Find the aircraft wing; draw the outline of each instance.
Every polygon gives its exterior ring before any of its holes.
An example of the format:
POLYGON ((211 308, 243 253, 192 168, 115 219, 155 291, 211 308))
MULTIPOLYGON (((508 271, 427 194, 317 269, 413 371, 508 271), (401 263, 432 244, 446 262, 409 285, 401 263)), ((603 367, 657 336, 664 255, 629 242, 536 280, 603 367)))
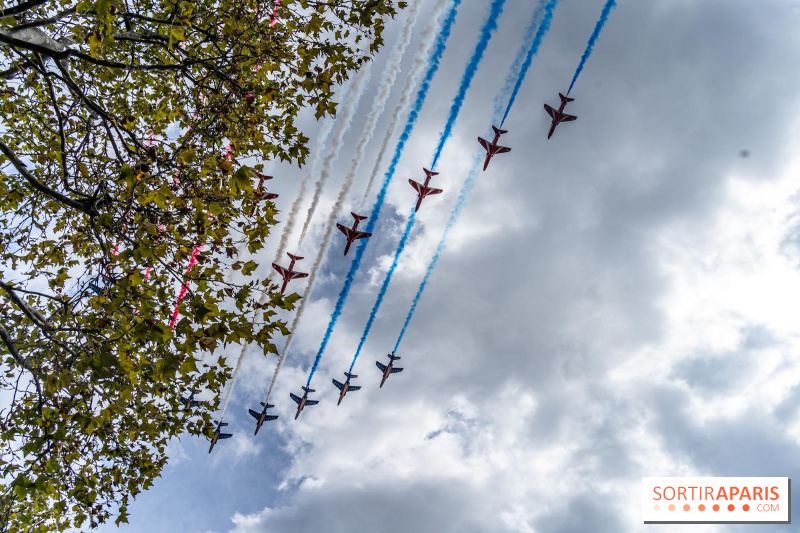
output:
POLYGON ((181 403, 185 405, 187 402, 188 400, 189 399, 181 395, 180 399, 181 403))
POLYGON ((295 279, 304 278, 308 276, 309 275, 308 273, 296 272, 293 272, 289 273, 289 279, 291 280, 295 279))
POLYGON ((373 234, 365 232, 357 231, 355 233, 354 240, 356 240, 371 237, 371 235, 373 234))
POLYGON ((494 153, 499 154, 506 153, 511 151, 511 148, 507 147, 503 147, 502 146, 498 147, 496 152, 494 153))
POLYGON ((576 120, 577 117, 572 115, 564 114, 561 120, 561 122, 573 121, 576 120))
POLYGON ((543 104, 545 109, 551 117, 551 118, 555 119, 556 117, 556 110, 547 104, 543 104))
POLYGON ((234 435, 232 434, 224 433, 220 433, 218 439, 225 439, 230 438, 234 435))
POLYGON ((340 223, 335 224, 339 230, 349 239, 351 238, 350 236, 352 229, 347 227, 340 223))
POLYGON ((311 406, 315 405, 319 403, 319 401, 315 400, 307 400, 306 404, 307 406, 311 406))
POLYGON ((478 141, 481 145, 487 152, 490 151, 489 144, 486 140, 480 137, 479 136, 478 141))
POLYGON ((443 191, 442 189, 428 188, 425 193, 425 196, 442 193, 443 191))
POLYGON ((421 193, 420 187, 421 189, 422 185, 421 184, 411 179, 408 180, 412 187, 419 193, 421 193))
POLYGON ((376 364, 377 366, 382 372, 386 370, 386 366, 381 363, 378 361, 376 361, 376 364))
POLYGON ((265 421, 269 421, 276 420, 278 417, 278 415, 268 415, 265 417, 265 421))
POLYGON ((337 389, 342 390, 343 386, 343 384, 338 381, 334 379, 333 380, 332 379, 333 383, 337 388, 337 389))
POLYGON ((285 268, 275 263, 271 264, 275 270, 284 278, 286 278, 289 273, 289 271, 285 268))
POLYGON ((248 409, 249 414, 253 417, 253 418, 258 419, 260 415, 258 412, 251 409, 248 409))
POLYGON ((404 369, 402 368, 392 368, 391 373, 397 373, 402 371, 404 369))
POLYGON ((294 394, 295 393, 290 393, 290 395, 291 399, 295 401, 295 403, 299 404, 301 402, 301 398, 294 394))
POLYGON ((349 388, 349 391, 355 391, 360 390, 361 386, 352 386, 352 384, 349 388))

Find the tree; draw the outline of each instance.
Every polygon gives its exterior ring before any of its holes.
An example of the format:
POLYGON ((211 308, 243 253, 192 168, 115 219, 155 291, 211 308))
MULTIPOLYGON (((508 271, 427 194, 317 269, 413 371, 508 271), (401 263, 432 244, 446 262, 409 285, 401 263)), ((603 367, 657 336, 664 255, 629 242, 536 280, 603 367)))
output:
POLYGON ((333 86, 343 82, 381 46, 385 20, 406 3, 387 0, 191 0, 27 0, 0 8, 0 257, 0 353, 4 358, 0 383, 7 398, 0 413, 0 526, 7 531, 61 531, 73 527, 88 529, 117 515, 117 523, 126 520, 129 499, 150 486, 165 464, 168 439, 181 434, 209 435, 214 399, 205 407, 187 412, 174 400, 191 389, 208 389, 217 396, 231 375, 224 358, 209 357, 232 343, 255 343, 267 354, 276 352, 272 335, 289 333, 274 308, 291 309, 298 296, 282 297, 251 255, 258 251, 275 222, 276 210, 266 194, 262 164, 243 165, 245 157, 304 163, 307 139, 294 124, 300 109, 311 107, 318 118, 335 113, 333 86), (178 291, 187 295, 175 307, 178 291))

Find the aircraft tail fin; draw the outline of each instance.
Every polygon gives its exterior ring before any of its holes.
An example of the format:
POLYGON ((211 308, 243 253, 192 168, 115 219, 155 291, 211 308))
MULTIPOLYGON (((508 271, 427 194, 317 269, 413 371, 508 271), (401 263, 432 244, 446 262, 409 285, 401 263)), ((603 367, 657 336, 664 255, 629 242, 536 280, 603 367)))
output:
POLYGON ((312 393, 316 391, 313 389, 308 388, 304 386, 300 387, 305 391, 309 393, 312 393))
POLYGON ((494 126, 492 126, 493 129, 495 134, 497 135, 501 135, 507 133, 507 130, 502 130, 494 126))
POLYGON ((575 100, 573 99, 575 98, 570 98, 560 93, 559 94, 562 102, 567 103, 575 100))
POLYGON ((357 375, 349 373, 350 372, 344 372, 344 375, 349 378, 353 379, 358 377, 357 375))
POLYGON ((423 168, 424 171, 427 177, 430 177, 435 176, 439 174, 438 172, 433 172, 427 169, 428 168, 423 168))
POLYGON ((356 221, 360 221, 365 220, 369 217, 365 216, 361 216, 351 212, 351 214, 355 219, 356 221))
POLYGON ((262 406, 266 406, 265 402, 260 402, 261 407, 262 406))
POLYGON ((297 256, 290 253, 287 253, 288 256, 293 260, 298 261, 303 259, 303 257, 297 256))

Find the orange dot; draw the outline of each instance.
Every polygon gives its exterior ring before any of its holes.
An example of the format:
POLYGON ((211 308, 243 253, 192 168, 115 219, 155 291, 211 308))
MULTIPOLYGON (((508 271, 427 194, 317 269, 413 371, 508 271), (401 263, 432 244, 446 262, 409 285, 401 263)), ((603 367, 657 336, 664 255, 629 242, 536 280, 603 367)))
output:
POLYGON ((699 511, 701 511, 701 512, 705 510, 705 506, 704 504, 700 504, 698 507, 699 511))
POLYGON ((689 506, 691 505, 686 504, 683 506, 683 510, 685 511, 689 511, 691 507, 689 506))
POLYGON ((670 512, 675 510, 675 506, 674 504, 670 504, 668 508, 670 512))
POLYGON ((660 509, 660 505, 655 504, 653 509, 655 510, 653 511, 659 511, 660 509))
POLYGON ((745 511, 749 511, 750 507, 748 504, 746 504, 743 506, 743 510, 745 511))
POLYGON ((713 510, 715 511, 719 511, 720 507, 718 504, 714 504, 713 506, 713 510))
POLYGON ((730 511, 734 511, 735 507, 733 504, 729 504, 728 506, 728 510, 730 511))

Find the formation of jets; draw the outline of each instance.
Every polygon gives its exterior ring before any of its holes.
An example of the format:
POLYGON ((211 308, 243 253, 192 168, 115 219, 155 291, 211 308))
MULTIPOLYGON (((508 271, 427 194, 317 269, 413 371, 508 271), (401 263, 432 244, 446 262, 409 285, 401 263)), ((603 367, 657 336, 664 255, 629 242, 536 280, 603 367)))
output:
POLYGON ((347 238, 344 254, 346 256, 352 243, 356 240, 370 237, 373 234, 356 230, 360 221, 367 219, 368 217, 364 216, 360 216, 352 212, 351 213, 355 220, 352 228, 348 228, 341 223, 337 223, 337 227, 347 238))
MULTIPOLYGON (((500 137, 509 132, 492 125, 494 136, 491 141, 478 136, 478 141, 486 152, 483 168, 485 172, 495 155, 511 152, 511 148, 499 145, 500 137)), ((354 222, 351 228, 339 223, 335 224, 346 238, 344 253, 346 257, 354 241, 371 237, 371 233, 358 230, 359 223, 368 217, 351 212, 354 222)), ((558 110, 544 103, 545 109, 552 119, 547 139, 551 138, 556 128, 560 123, 576 120, 576 116, 568 114, 564 111, 566 104, 575 100, 559 93, 561 102, 558 110)), ((414 212, 419 210, 423 199, 428 196, 440 193, 444 190, 430 187, 430 179, 439 174, 424 167, 425 179, 423 183, 408 179, 418 196, 414 212)), ((309 275, 294 270, 295 262, 304 259, 296 255, 288 254, 291 261, 288 267, 283 267, 275 263, 271 265, 284 278, 280 293, 284 293, 289 281, 306 277, 309 275)), ((380 387, 381 389, 390 375, 401 372, 403 368, 394 367, 394 363, 401 358, 392 352, 388 356, 389 360, 388 365, 376 360, 376 366, 382 373, 380 387)), ((349 392, 361 390, 361 386, 354 385, 350 382, 358 376, 345 371, 346 380, 342 382, 332 379, 333 384, 339 391, 338 406, 349 392)), ((262 411, 247 410, 256 421, 255 436, 265 422, 276 420, 279 416, 267 414, 267 410, 276 406, 261 401, 262 411)), ((305 407, 316 405, 319 401, 309 399, 307 394, 317 392, 303 385, 303 396, 290 393, 291 398, 297 405, 295 421, 305 407)), ((257 174, 260 180, 256 192, 256 202, 277 198, 277 194, 267 192, 262 183, 273 177, 257 174)), ((229 439, 233 434, 221 432, 221 428, 228 424, 220 421, 216 427, 211 440, 210 452, 219 439, 229 439)), ((200 391, 192 391, 189 396, 180 398, 185 410, 206 402, 194 400, 194 395, 200 391)), ((92 282, 89 288, 98 293, 103 289, 92 282)))

